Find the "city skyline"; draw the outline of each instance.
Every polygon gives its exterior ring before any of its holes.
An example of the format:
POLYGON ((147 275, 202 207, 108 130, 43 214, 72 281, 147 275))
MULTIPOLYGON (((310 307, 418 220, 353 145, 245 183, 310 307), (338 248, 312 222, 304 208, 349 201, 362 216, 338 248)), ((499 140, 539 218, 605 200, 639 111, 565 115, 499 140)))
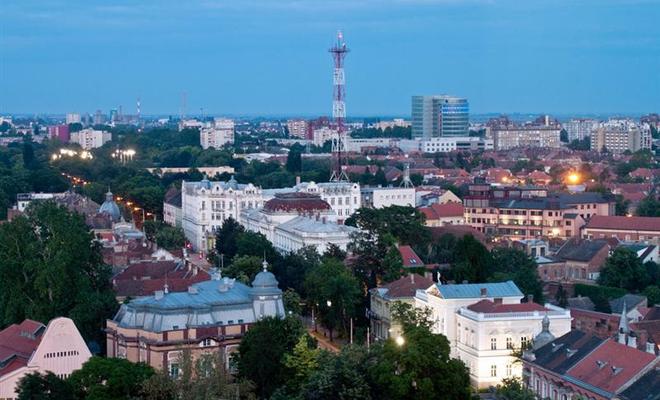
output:
POLYGON ((638 114, 656 111, 660 105, 660 81, 655 70, 660 55, 659 34, 651 29, 660 12, 658 1, 622 1, 544 2, 421 0, 385 2, 373 1, 350 2, 341 0, 327 2, 301 1, 264 2, 195 1, 182 4, 170 2, 136 5, 130 3, 11 1, 0 11, 2 19, 0 69, 0 113, 28 113, 105 112, 122 105, 125 114, 134 113, 136 98, 141 98, 143 115, 180 114, 183 91, 187 94, 186 114, 229 115, 330 115, 332 98, 332 60, 327 51, 338 29, 343 29, 351 52, 346 59, 347 116, 409 115, 412 95, 450 94, 469 99, 471 113, 638 114))

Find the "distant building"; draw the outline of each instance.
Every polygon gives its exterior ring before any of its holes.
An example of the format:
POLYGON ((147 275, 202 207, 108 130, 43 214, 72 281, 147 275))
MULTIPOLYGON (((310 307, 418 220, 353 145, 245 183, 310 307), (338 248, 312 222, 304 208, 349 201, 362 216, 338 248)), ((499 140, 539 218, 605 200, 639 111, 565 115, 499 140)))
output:
POLYGON ((566 122, 563 126, 567 133, 568 138, 569 142, 576 140, 582 140, 591 137, 592 131, 598 127, 598 121, 591 119, 571 119, 570 121, 566 122))
POLYGON ((313 130, 312 135, 312 141, 315 146, 323 146, 326 141, 332 140, 333 136, 336 134, 336 130, 329 127, 320 127, 313 130))
POLYGON ((79 144, 84 150, 89 150, 101 147, 112 139, 111 132, 99 130, 91 129, 84 129, 77 132, 72 132, 70 135, 70 142, 79 144))
POLYGON ((101 110, 97 110, 94 115, 93 118, 93 125, 101 125, 105 124, 106 120, 106 115, 102 113, 102 111, 101 110))
POLYGON ((400 149, 405 152, 441 153, 459 151, 494 150, 493 140, 479 137, 459 136, 454 137, 435 137, 419 139, 405 140, 401 140, 397 143, 400 149))
POLYGON ((283 252, 292 252, 308 246, 314 247, 319 253, 324 253, 331 244, 345 251, 351 239, 350 234, 357 230, 352 227, 337 224, 337 215, 328 203, 320 198, 318 194, 294 192, 276 194, 275 197, 265 202, 262 208, 256 208, 243 210, 240 215, 239 222, 248 230, 263 234, 277 249, 283 252))
POLYGON ((412 96, 412 136, 418 138, 424 138, 454 136, 468 136, 469 130, 469 105, 467 99, 444 95, 435 95, 431 96, 412 96))
POLYGON ((44 374, 50 372, 63 379, 69 377, 71 373, 81 368, 84 363, 91 357, 91 353, 71 318, 54 318, 46 326, 39 322, 31 320, 25 320, 21 323, 11 325, 0 332, 0 399, 15 399, 19 396, 16 391, 19 380, 29 374, 38 373, 44 374))
POLYGON ((398 127, 403 128, 412 126, 410 122, 403 119, 397 118, 396 118, 391 121, 379 121, 372 126, 376 129, 384 130, 388 129, 392 129, 398 127))
POLYGON ((644 148, 650 148, 649 132, 644 131, 634 124, 619 125, 621 126, 606 125, 597 129, 592 135, 591 140, 591 149, 598 152, 606 151, 613 154, 621 154, 627 151, 634 152, 644 148))
POLYGON ((266 270, 267 265, 264 260, 264 270, 257 274, 250 287, 227 277, 221 278, 218 273, 210 280, 193 284, 185 292, 169 293, 161 290, 152 296, 139 298, 121 306, 115 317, 106 322, 107 356, 126 359, 133 362, 143 362, 158 370, 165 370, 173 377, 180 377, 184 350, 190 351, 193 360, 204 354, 214 353, 222 355, 227 367, 242 338, 253 323, 265 317, 285 317, 285 312, 281 292, 274 275, 266 270))
POLYGON ((521 126, 510 125, 506 126, 499 126, 492 129, 493 141, 495 150, 507 150, 520 147, 523 148, 557 148, 561 147, 560 134, 561 129, 557 126, 521 126))
POLYGON ((65 118, 66 124, 81 123, 81 117, 79 113, 67 113, 65 118))
POLYGON ((416 203, 415 187, 363 187, 360 189, 361 193, 362 207, 374 208, 378 209, 394 205, 401 206, 408 206, 415 207, 416 203))
POLYGON ((63 125, 56 125, 48 127, 48 134, 51 139, 57 139, 64 143, 68 143, 70 139, 69 126, 65 124, 63 125))
POLYGON ((289 133, 289 137, 295 138, 306 139, 308 135, 309 124, 306 120, 302 119, 291 119, 287 121, 287 128, 289 133))
POLYGON ((419 211, 423 213, 425 217, 425 225, 429 227, 435 227, 447 225, 462 225, 465 223, 464 212, 464 207, 462 203, 451 203, 439 204, 433 204, 427 207, 419 208, 419 211))
POLYGON ((182 195, 180 189, 174 188, 166 193, 163 205, 163 221, 169 225, 177 227, 182 227, 182 195))
POLYGON ((656 217, 639 217, 633 216, 629 217, 621 216, 600 216, 593 216, 582 230, 582 237, 589 239, 598 239, 615 238, 623 241, 630 242, 651 243, 649 244, 660 245, 660 218, 656 217))
POLYGON ((256 208, 262 206, 264 202, 263 194, 261 189, 251 184, 239 184, 233 177, 228 181, 211 182, 207 179, 197 182, 182 182, 182 198, 181 202, 182 216, 182 227, 186 237, 195 250, 207 251, 215 246, 215 231, 220 228, 225 220, 230 217, 237 221, 242 210, 248 208, 256 208))
POLYGON ((546 189, 539 187, 497 187, 486 184, 471 184, 469 188, 469 193, 464 199, 466 223, 488 235, 504 237, 514 240, 554 237, 567 238, 578 236, 584 221, 595 216, 608 216, 614 214, 614 200, 597 193, 590 192, 571 194, 548 194, 546 189))
POLYGON ((234 142, 235 125, 234 120, 222 118, 216 118, 211 126, 205 126, 200 129, 200 144, 203 149, 213 148, 218 149, 222 148, 225 144, 233 144, 234 142))

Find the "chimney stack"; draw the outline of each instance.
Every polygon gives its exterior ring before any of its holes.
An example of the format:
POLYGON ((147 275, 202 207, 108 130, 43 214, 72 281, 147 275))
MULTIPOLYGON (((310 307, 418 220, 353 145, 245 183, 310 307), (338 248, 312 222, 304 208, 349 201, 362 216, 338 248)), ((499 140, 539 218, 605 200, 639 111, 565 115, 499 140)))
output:
POLYGON ((637 341, 635 336, 631 335, 628 338, 628 346, 633 348, 637 348, 637 341))
POLYGON ((646 344, 646 351, 647 353, 655 355, 655 346, 653 342, 647 341, 646 344))
POLYGON ((487 297, 487 288, 482 288, 481 287, 480 292, 481 297, 487 297))
POLYGON ((533 303, 534 301, 534 295, 532 294, 528 294, 527 297, 527 302, 529 303, 533 303))

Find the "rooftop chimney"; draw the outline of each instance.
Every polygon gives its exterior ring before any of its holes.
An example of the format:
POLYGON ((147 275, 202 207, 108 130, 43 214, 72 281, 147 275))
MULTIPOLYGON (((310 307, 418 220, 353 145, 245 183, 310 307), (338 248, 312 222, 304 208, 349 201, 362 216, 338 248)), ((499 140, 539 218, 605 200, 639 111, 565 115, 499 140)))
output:
POLYGON ((651 354, 655 355, 655 346, 653 342, 647 341, 646 344, 646 352, 651 354))
POLYGON ((533 303, 534 301, 534 295, 532 294, 528 294, 527 297, 527 302, 529 303, 533 303))
POLYGON ((637 348, 637 341, 635 336, 631 334, 631 335, 628 336, 628 346, 633 348, 637 348))
POLYGON ((480 292, 481 297, 487 297, 487 288, 482 288, 481 287, 480 292))
POLYGON ((164 292, 162 290, 159 290, 155 291, 155 298, 156 300, 160 300, 164 298, 164 292))
POLYGON ((301 178, 300 176, 296 176, 296 181, 295 179, 296 185, 299 185, 301 182, 301 178))
POLYGON ((412 284, 416 283, 415 282, 415 275, 414 273, 410 275, 410 279, 412 284))

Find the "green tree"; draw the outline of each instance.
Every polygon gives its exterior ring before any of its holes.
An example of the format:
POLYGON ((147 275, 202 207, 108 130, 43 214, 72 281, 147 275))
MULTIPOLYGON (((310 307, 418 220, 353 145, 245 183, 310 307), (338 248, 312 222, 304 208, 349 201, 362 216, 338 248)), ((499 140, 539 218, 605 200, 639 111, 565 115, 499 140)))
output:
POLYGON ((357 280, 341 262, 333 259, 327 259, 310 271, 305 279, 305 283, 309 300, 318 307, 319 317, 324 325, 330 332, 330 340, 333 339, 333 331, 338 327, 343 327, 345 332, 348 321, 354 314, 356 310, 355 305, 360 303, 361 291, 357 280))
POLYGON ((304 286, 304 282, 305 276, 309 271, 320 263, 320 258, 315 247, 311 246, 300 248, 298 251, 289 253, 280 259, 276 259, 274 263, 273 273, 276 275, 280 284, 280 287, 293 289, 304 297, 306 294, 304 286))
POLYGON ((238 236, 246 230, 233 218, 229 216, 223 223, 220 228, 216 233, 215 250, 218 255, 222 254, 226 261, 228 262, 237 254, 237 244, 238 236))
POLYGON ((289 288, 283 292, 283 301, 286 312, 298 316, 302 315, 302 299, 300 295, 293 289, 289 288))
POLYGON ((649 285, 643 290, 642 294, 647 297, 649 306, 658 305, 660 305, 660 287, 656 285, 649 285))
POLYGON ((239 346, 239 350, 235 359, 238 370, 239 377, 253 382, 256 386, 256 393, 262 398, 268 398, 287 378, 284 357, 293 350, 304 330, 300 320, 295 317, 281 319, 272 317, 266 317, 254 323, 244 336, 239 346))
POLYGON ((238 235, 236 243, 236 254, 242 256, 254 256, 263 259, 264 257, 272 263, 274 263, 280 258, 280 254, 275 249, 272 244, 263 234, 250 231, 244 231, 238 235))
POLYGON ((494 396, 496 400, 535 400, 536 396, 532 390, 525 388, 520 378, 504 378, 501 383, 494 390, 494 396))
POLYGON ((262 269, 263 260, 261 258, 253 256, 237 256, 233 258, 232 262, 223 272, 224 275, 235 278, 246 284, 250 284, 254 279, 257 273, 259 273, 262 269))
POLYGON ((162 247, 166 249, 171 250, 181 249, 185 246, 186 240, 184 233, 182 229, 178 227, 164 226, 157 232, 154 239, 158 246, 162 247))
POLYGON ((512 280, 525 295, 533 295, 536 302, 543 304, 543 292, 542 283, 537 272, 537 264, 532 258, 522 251, 514 248, 497 248, 492 251, 493 265, 493 271, 488 280, 492 282, 499 282, 508 280, 512 280))
POLYGON ((650 194, 650 195, 644 198, 639 204, 636 210, 637 216, 656 217, 660 217, 660 201, 656 198, 654 194, 650 194))
POLYGON ((64 400, 73 398, 73 392, 72 388, 68 383, 51 372, 47 372, 43 374, 36 372, 24 376, 20 379, 16 390, 18 394, 17 400, 41 400, 60 399, 64 400))
POLYGON ((144 382, 156 373, 151 367, 143 363, 134 363, 124 359, 92 357, 83 366, 80 370, 74 371, 67 380, 73 388, 76 399, 94 400, 117 399, 135 398, 140 395, 144 382))
POLYGON ((629 291, 638 292, 644 289, 649 284, 649 276, 647 270, 642 263, 635 252, 625 247, 620 247, 615 249, 612 255, 608 257, 604 265, 601 269, 598 281, 600 285, 621 288, 629 291))
POLYGON ((318 362, 319 368, 310 375, 308 380, 303 386, 299 398, 306 400, 367 400, 371 399, 371 388, 367 379, 368 375, 368 366, 370 358, 368 351, 363 346, 343 346, 341 353, 337 355, 325 352, 321 354, 318 362))
POLYGON ((27 318, 43 321, 48 321, 59 316, 68 316, 72 318, 86 340, 95 340, 101 344, 105 343, 103 328, 105 319, 113 316, 117 308, 110 282, 111 269, 103 264, 99 245, 94 239, 81 215, 72 213, 49 201, 35 203, 29 207, 26 214, 0 226, 0 313, 0 327, 19 322, 27 318))
POLYGON ((456 282, 461 282, 465 280, 472 283, 477 283, 486 282, 492 273, 492 267, 493 263, 491 255, 485 247, 471 235, 466 235, 457 240, 454 252, 454 263, 452 267, 451 273, 456 282))
POLYGON ((302 172, 302 153, 303 147, 298 144, 294 144, 289 150, 287 157, 286 166, 286 170, 294 174, 302 172))
POLYGON ((288 394, 290 396, 299 393, 302 387, 309 378, 319 367, 319 360, 321 356, 321 350, 316 347, 316 343, 307 335, 302 335, 290 354, 285 354, 283 364, 287 370, 286 373, 287 376, 286 385, 280 393, 280 395, 288 394))

